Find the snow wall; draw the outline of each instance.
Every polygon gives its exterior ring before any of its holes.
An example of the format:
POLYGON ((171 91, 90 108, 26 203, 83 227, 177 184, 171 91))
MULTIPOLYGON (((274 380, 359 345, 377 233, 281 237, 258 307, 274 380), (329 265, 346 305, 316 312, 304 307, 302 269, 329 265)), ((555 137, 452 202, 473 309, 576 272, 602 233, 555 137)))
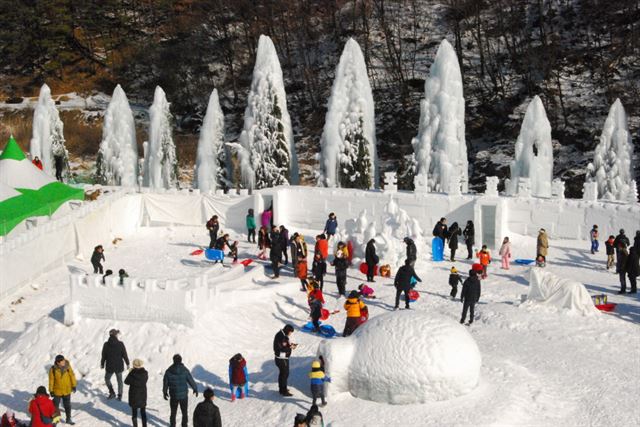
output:
POLYGON ((390 197, 411 217, 418 221, 428 241, 433 226, 441 216, 447 217, 449 224, 456 221, 463 226, 469 219, 474 220, 477 244, 484 243, 496 247, 508 232, 534 236, 540 228, 545 228, 551 239, 586 239, 593 224, 598 224, 602 236, 615 235, 621 227, 631 234, 640 228, 640 205, 615 202, 471 195, 452 196, 435 193, 420 194, 409 192, 386 193, 374 191, 312 187, 284 186, 257 191, 252 194, 224 195, 219 192, 203 194, 198 191, 156 190, 142 189, 142 194, 123 188, 101 196, 96 202, 85 202, 76 209, 64 208, 47 222, 43 219, 27 220, 38 224, 25 231, 24 223, 0 243, 0 298, 74 256, 79 256, 88 261, 95 246, 110 241, 115 237, 125 238, 135 233, 140 226, 168 225, 166 224, 201 226, 214 214, 219 216, 222 227, 244 232, 246 212, 250 208, 254 208, 257 216, 273 202, 275 223, 287 225, 289 229, 311 229, 320 231, 329 212, 336 212, 340 229, 357 226, 356 221, 363 210, 381 226, 381 220, 390 197), (32 259, 40 260, 35 266, 32 259))

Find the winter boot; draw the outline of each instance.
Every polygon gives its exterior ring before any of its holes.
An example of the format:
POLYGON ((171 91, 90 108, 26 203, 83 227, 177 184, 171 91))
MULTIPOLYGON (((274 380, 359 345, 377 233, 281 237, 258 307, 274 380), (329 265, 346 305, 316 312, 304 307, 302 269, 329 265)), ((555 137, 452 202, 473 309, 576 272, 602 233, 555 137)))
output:
POLYGON ((66 419, 65 423, 71 425, 75 425, 75 422, 72 421, 71 418, 66 418, 66 419))
POLYGON ((235 402, 236 398, 236 395, 235 390, 232 390, 231 398, 231 402, 235 402))
POLYGON ((114 399, 112 398, 116 397, 114 390, 110 385, 109 387, 109 392, 108 399, 114 399))
POLYGON ((122 400, 122 395, 120 394, 118 394, 116 398, 119 402, 120 401, 122 400))
POLYGON ((238 398, 243 399, 245 398, 244 390, 240 390, 240 397, 238 398))

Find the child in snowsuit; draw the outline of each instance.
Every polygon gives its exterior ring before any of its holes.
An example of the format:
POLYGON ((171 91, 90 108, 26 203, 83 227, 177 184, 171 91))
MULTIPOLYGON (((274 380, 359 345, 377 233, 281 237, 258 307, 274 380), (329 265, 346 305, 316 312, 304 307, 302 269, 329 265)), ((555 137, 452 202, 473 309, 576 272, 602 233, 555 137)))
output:
POLYGON ((466 318, 468 309, 470 312, 470 317, 468 325, 472 325, 474 318, 474 311, 475 305, 479 300, 481 293, 481 283, 477 276, 476 270, 469 270, 469 277, 464 281, 461 294, 461 302, 463 302, 463 309, 460 323, 463 324, 466 318))
POLYGON ((251 243, 256 243, 255 237, 256 223, 254 213, 254 209, 249 209, 246 218, 246 225, 248 233, 248 242, 251 243))
POLYGON ((598 238, 599 236, 598 227, 597 225, 593 225, 593 227, 590 232, 591 250, 591 254, 595 254, 599 249, 599 243, 598 238))
POLYGON ((491 256, 489 250, 488 250, 486 245, 483 245, 481 249, 477 254, 479 261, 483 268, 482 271, 482 279, 483 279, 487 278, 488 266, 491 262, 491 256))
POLYGON ((330 377, 327 377, 319 360, 313 360, 311 367, 311 371, 309 375, 311 386, 311 392, 313 400, 313 405, 315 405, 317 399, 320 399, 323 407, 326 403, 324 389, 324 382, 331 382, 330 377))
POLYGON ((248 396, 248 373, 246 365, 246 361, 240 353, 238 353, 229 360, 229 379, 231 395, 231 401, 234 402, 237 396, 242 399, 248 396))
POLYGON ((314 279, 319 283, 321 289, 323 289, 324 279, 326 272, 326 261, 322 257, 320 253, 315 253, 312 265, 312 271, 314 279))
POLYGON ((344 329, 343 336, 346 337, 350 336, 358 327, 361 323, 361 319, 362 313, 366 306, 360 299, 357 291, 351 291, 347 300, 344 305, 344 308, 347 312, 347 317, 344 329))
POLYGON ((103 274, 103 267, 100 261, 105 261, 103 245, 99 245, 95 247, 91 257, 91 263, 94 269, 94 274, 103 274))
POLYGON ((322 313, 322 301, 313 295, 313 294, 309 296, 310 316, 314 327, 313 332, 320 332, 320 320, 322 313))
POLYGON ((608 239, 605 243, 607 259, 607 270, 614 266, 615 262, 614 253, 615 255, 615 249, 614 245, 615 241, 615 237, 611 234, 608 239))
POLYGON ((307 294, 309 305, 312 297, 321 301, 322 304, 326 303, 325 302, 322 290, 319 284, 314 280, 310 280, 307 285, 307 294))
POLYGON ((450 293, 451 299, 455 299, 458 290, 457 285, 458 287, 458 283, 462 283, 462 279, 458 273, 458 270, 454 267, 452 267, 450 271, 450 275, 448 281, 449 284, 452 288, 450 293))
POLYGON ((233 263, 236 263, 238 259, 238 241, 234 241, 234 243, 230 245, 229 246, 229 256, 232 257, 233 257, 233 263))
POLYGON ((502 265, 501 268, 504 269, 508 270, 510 268, 511 248, 509 237, 505 237, 499 251, 499 255, 501 256, 502 265))
POLYGON ((370 287, 363 283, 358 286, 359 293, 361 297, 370 299, 374 299, 376 298, 374 290, 370 287))

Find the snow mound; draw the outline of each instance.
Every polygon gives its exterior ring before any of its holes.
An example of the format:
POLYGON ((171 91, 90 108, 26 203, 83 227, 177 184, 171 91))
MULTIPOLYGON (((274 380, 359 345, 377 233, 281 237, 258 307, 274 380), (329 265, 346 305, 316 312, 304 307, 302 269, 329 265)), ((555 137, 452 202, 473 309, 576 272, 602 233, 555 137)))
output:
POLYGON ((541 304, 566 310, 584 315, 596 315, 600 313, 594 305, 590 295, 583 284, 571 279, 564 279, 548 271, 544 271, 539 268, 532 268, 530 275, 530 286, 526 305, 541 304))
POLYGON ((324 340, 320 345, 319 352, 324 357, 327 369, 333 380, 328 393, 350 392, 355 397, 373 401, 394 404, 407 404, 446 400, 469 393, 478 385, 481 365, 481 354, 475 341, 466 329, 447 317, 418 311, 400 311, 377 316, 362 326, 349 338, 337 341, 324 340))

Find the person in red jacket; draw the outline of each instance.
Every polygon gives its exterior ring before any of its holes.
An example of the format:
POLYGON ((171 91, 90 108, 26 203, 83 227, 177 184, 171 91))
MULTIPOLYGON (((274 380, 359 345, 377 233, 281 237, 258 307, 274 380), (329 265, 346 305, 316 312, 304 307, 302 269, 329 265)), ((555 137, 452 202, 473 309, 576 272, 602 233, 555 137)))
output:
POLYGON ((43 165, 41 161, 38 156, 35 156, 33 160, 32 161, 33 165, 37 167, 38 169, 43 170, 43 165))
POLYGON ((0 423, 0 427, 27 427, 26 423, 21 422, 15 418, 15 414, 12 410, 8 409, 2 416, 0 423))
POLYGON ((241 399, 245 398, 248 394, 248 374, 246 365, 246 361, 240 353, 238 353, 229 360, 229 374, 230 378, 231 400, 233 403, 237 396, 241 399))
POLYGON ((44 386, 39 386, 33 398, 29 404, 29 412, 31 415, 31 427, 52 427, 59 419, 59 413, 55 407, 52 400, 50 399, 44 386))

